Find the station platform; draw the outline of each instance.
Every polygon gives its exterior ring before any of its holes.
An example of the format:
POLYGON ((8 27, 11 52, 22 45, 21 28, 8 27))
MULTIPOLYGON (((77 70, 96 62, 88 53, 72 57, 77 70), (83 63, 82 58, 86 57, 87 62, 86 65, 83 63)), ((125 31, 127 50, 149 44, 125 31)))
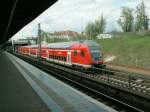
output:
POLYGON ((14 56, 13 55, 6 52, 3 52, 0 56, 0 77, 1 75, 0 82, 1 89, 0 96, 0 112, 6 112, 4 111, 11 112, 52 112, 104 112, 116 112, 115 110, 101 103, 90 97, 75 89, 53 77, 39 69, 14 56))
POLYGON ((22 76, 20 72, 10 60, 7 56, 6 53, 2 52, 4 53, 0 53, 0 112, 50 112, 48 108, 45 104, 36 93, 29 84, 22 76))

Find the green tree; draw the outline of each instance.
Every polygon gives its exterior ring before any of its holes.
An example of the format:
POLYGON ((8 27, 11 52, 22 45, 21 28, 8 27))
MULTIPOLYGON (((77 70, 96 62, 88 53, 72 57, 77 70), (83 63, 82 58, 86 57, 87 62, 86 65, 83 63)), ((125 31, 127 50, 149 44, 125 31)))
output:
POLYGON ((106 20, 103 16, 103 14, 101 14, 101 17, 100 17, 96 20, 95 21, 94 25, 95 23, 95 30, 96 36, 99 34, 104 32, 105 30, 106 24, 106 20))
POLYGON ((49 36, 48 38, 48 33, 42 30, 41 29, 41 33, 42 41, 44 41, 48 42, 49 36))
POLYGON ((85 29, 85 33, 89 38, 90 39, 94 38, 92 37, 95 36, 95 27, 93 23, 88 23, 88 24, 85 29))
POLYGON ((103 16, 103 14, 101 14, 101 16, 93 22, 88 23, 87 26, 86 26, 84 31, 86 35, 87 36, 91 39, 95 39, 97 35, 104 32, 105 30, 106 24, 106 20, 103 16))
POLYGON ((136 7, 136 18, 135 27, 136 31, 144 30, 148 30, 148 24, 149 26, 148 22, 148 18, 145 11, 145 5, 143 1, 136 7))
POLYGON ((134 17, 133 19, 132 9, 127 7, 123 7, 122 10, 121 15, 117 22, 118 22, 118 23, 122 29, 124 33, 125 32, 131 32, 132 30, 133 25, 133 21, 134 17))

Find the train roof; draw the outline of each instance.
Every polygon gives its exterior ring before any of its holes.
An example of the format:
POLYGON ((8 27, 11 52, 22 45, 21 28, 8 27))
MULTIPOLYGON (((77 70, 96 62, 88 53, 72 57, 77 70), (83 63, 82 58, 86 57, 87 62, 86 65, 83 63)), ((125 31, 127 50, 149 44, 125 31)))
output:
MULTIPOLYGON (((21 46, 21 47, 28 48, 38 48, 38 45, 37 44, 35 45, 21 46)), ((40 46, 44 48, 45 47, 46 49, 47 45, 42 45, 40 46)))
POLYGON ((59 43, 54 43, 48 44, 48 48, 52 48, 53 50, 53 48, 58 49, 56 48, 63 49, 68 49, 72 47, 73 45, 78 44, 80 43, 77 41, 73 41, 71 42, 65 42, 61 43, 63 42, 59 43))
MULTIPOLYGON (((99 47, 99 43, 98 45, 95 41, 91 40, 80 40, 82 41, 77 41, 65 42, 51 43, 46 45, 42 45, 40 46, 44 48, 57 49, 69 49, 74 45, 84 44, 90 47, 92 46, 96 46, 99 47)), ((38 48, 38 45, 31 45, 27 46, 23 46, 21 47, 30 48, 38 48)))
POLYGON ((22 48, 37 48, 39 46, 37 45, 30 45, 26 46, 19 46, 22 48))
POLYGON ((62 49, 70 49, 73 45, 80 44, 84 44, 88 46, 93 46, 94 45, 98 46, 100 45, 95 42, 96 41, 90 40, 83 40, 79 41, 74 41, 68 42, 54 43, 48 44, 47 47, 53 49, 59 49, 57 48, 62 49))
POLYGON ((92 45, 96 46, 99 46, 99 44, 92 40, 85 40, 81 43, 88 45, 89 46, 94 46, 92 45))

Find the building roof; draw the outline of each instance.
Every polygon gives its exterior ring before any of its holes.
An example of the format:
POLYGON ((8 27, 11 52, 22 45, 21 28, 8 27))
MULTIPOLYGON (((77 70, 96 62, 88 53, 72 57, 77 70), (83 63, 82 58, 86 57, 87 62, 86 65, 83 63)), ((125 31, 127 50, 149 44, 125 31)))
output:
POLYGON ((78 33, 78 32, 68 30, 66 31, 56 31, 55 30, 54 35, 60 36, 58 35, 66 35, 70 36, 74 38, 79 37, 83 37, 84 39, 84 36, 83 35, 78 33))

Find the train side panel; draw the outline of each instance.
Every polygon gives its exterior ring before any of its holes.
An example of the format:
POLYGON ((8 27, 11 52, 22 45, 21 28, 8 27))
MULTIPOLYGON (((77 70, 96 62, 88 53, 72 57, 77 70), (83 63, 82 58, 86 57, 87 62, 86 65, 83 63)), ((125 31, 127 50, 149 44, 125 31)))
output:
POLYGON ((69 63, 67 61, 67 50, 60 49, 62 50, 54 49, 48 49, 48 51, 47 60, 60 63, 65 64, 69 63))
POLYGON ((79 46, 73 46, 72 49, 73 49, 72 54, 72 64, 78 66, 86 67, 86 68, 91 66, 91 60, 90 55, 88 51, 88 49, 85 45, 81 45, 79 46))

